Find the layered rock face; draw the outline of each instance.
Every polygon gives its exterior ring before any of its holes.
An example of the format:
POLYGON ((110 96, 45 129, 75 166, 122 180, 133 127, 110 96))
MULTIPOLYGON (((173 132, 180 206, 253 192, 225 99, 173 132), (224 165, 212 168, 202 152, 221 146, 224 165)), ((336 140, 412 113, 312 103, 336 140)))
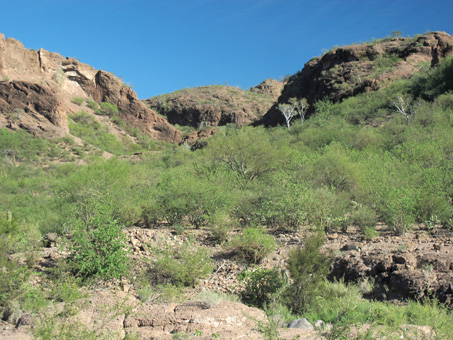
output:
POLYGON ((4 35, 0 33, 0 127, 6 127, 14 129, 23 128, 35 134, 44 134, 48 136, 63 136, 68 132, 67 115, 76 111, 80 111, 80 107, 71 102, 74 97, 91 98, 97 102, 110 102, 118 107, 120 116, 129 124, 139 128, 152 138, 172 142, 179 142, 182 134, 156 113, 139 100, 135 92, 126 86, 112 74, 101 70, 96 70, 92 67, 73 58, 65 58, 58 54, 49 52, 42 49, 38 51, 28 50, 18 41, 11 38, 5 39, 4 35))
MULTIPOLYGON (((318 100, 327 99, 337 102, 345 98, 369 91, 375 91, 390 81, 401 78, 406 78, 425 65, 435 66, 441 59, 453 54, 453 37, 444 32, 433 32, 411 38, 388 38, 369 43, 351 45, 332 49, 323 56, 314 58, 307 62, 302 70, 290 78, 277 102, 286 103, 291 97, 306 98, 310 105, 318 100)), ((266 125, 284 124, 284 118, 274 105, 261 120, 266 125)))
POLYGON ((269 109, 279 96, 283 87, 283 83, 272 79, 268 79, 260 84, 246 91, 232 86, 216 85, 199 87, 181 90, 168 94, 150 98, 144 101, 152 109, 156 110, 167 117, 170 123, 197 128, 204 125, 216 126, 231 123, 240 126, 249 124, 261 118, 269 109))

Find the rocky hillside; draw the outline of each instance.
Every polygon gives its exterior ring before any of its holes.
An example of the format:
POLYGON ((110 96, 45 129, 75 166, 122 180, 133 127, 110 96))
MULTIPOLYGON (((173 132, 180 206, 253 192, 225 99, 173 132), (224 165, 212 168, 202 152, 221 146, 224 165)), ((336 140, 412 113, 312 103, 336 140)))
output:
MULTIPOLYGON (((335 48, 320 57, 314 58, 307 62, 302 70, 290 78, 277 102, 286 103, 291 97, 306 98, 310 105, 325 98, 335 102, 368 91, 374 91, 397 79, 410 77, 413 73, 427 66, 434 67, 441 59, 453 54, 453 37, 444 32, 432 32, 410 38, 386 38, 366 43, 358 44, 335 48)), ((274 105, 263 118, 262 122, 267 125, 284 124, 284 118, 274 105)))
POLYGON ((5 39, 4 35, 0 33, 0 127, 5 127, 13 129, 23 128, 34 134, 44 134, 50 136, 63 136, 69 131, 67 118, 70 113, 83 110, 93 112, 92 108, 87 107, 74 103, 74 98, 81 98, 82 101, 91 99, 98 104, 107 102, 117 107, 120 118, 130 125, 138 128, 152 138, 172 142, 180 142, 181 133, 138 99, 136 93, 111 73, 96 69, 73 58, 65 58, 58 54, 49 52, 42 49, 36 51, 27 49, 18 41, 11 38, 5 39))
POLYGON ((144 101, 152 109, 166 116, 170 123, 197 128, 204 125, 216 126, 230 123, 234 123, 238 126, 246 125, 262 117, 276 101, 280 94, 284 84, 273 79, 269 79, 246 91, 235 87, 223 85, 215 85, 183 89, 175 92, 150 98, 144 101))

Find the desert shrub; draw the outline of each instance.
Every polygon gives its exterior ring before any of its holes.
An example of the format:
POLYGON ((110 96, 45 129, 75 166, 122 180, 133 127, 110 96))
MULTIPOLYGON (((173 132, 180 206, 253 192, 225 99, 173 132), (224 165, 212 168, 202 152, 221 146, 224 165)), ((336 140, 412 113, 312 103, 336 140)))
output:
POLYGON ((212 272, 213 266, 211 258, 210 258, 206 249, 185 242, 179 251, 175 252, 168 252, 159 258, 152 273, 155 279, 157 279, 159 283, 170 283, 179 286, 195 286, 198 281, 212 272))
POLYGON ((91 109, 95 111, 98 110, 99 106, 98 106, 97 102, 96 102, 91 98, 87 98, 86 100, 87 106, 91 109))
POLYGON ((350 224, 349 214, 351 209, 351 200, 348 193, 337 193, 325 187, 314 189, 309 189, 304 192, 303 201, 304 208, 307 214, 307 221, 311 224, 325 230, 327 232, 337 229, 341 229, 344 231, 350 224))
POLYGON ((116 105, 112 104, 108 102, 102 102, 98 110, 95 112, 101 115, 105 115, 111 117, 115 116, 114 115, 118 114, 119 111, 116 105))
POLYGON ((73 271, 79 276, 85 279, 93 277, 99 277, 105 279, 114 278, 118 278, 125 274, 128 269, 127 246, 126 237, 121 228, 117 220, 113 218, 111 208, 104 203, 92 202, 88 202, 86 208, 87 212, 84 218, 79 218, 74 221, 75 227, 75 233, 73 236, 73 248, 69 260, 73 267, 73 271))
POLYGON ((68 126, 71 134, 81 138, 86 143, 92 144, 94 146, 114 154, 124 154, 127 150, 124 144, 114 135, 108 132, 108 128, 106 126, 102 126, 93 116, 86 112, 82 111, 71 114, 68 126))
POLYGON ((256 190, 242 190, 241 195, 238 199, 236 203, 233 207, 232 216, 240 225, 247 227, 259 225, 265 222, 263 216, 261 209, 260 209, 263 205, 265 199, 262 194, 256 190))
POLYGON ((204 226, 212 215, 217 211, 228 205, 231 199, 231 194, 221 186, 217 186, 201 178, 188 166, 180 166, 170 170, 161 177, 161 181, 156 185, 156 193, 154 196, 154 207, 152 210, 166 220, 170 226, 181 224, 186 221, 197 228, 204 226))
POLYGON ((253 271, 242 272, 241 279, 246 282, 244 290, 241 294, 244 302, 253 306, 260 308, 262 308, 271 303, 276 294, 283 290, 287 283, 287 278, 285 272, 277 269, 257 269, 253 271))
POLYGON ((299 247, 291 251, 288 256, 288 263, 287 267, 292 281, 286 292, 287 302, 290 308, 294 313, 301 314, 309 309, 310 305, 316 298, 320 291, 320 285, 327 276, 331 261, 331 257, 322 253, 321 248, 324 242, 324 235, 319 232, 307 238, 303 247, 299 247))
POLYGON ((235 222, 230 219, 228 212, 219 211, 221 212, 217 212, 213 215, 207 220, 207 224, 209 228, 211 236, 216 242, 220 244, 226 241, 235 223, 235 222))
POLYGON ((71 101, 73 101, 71 102, 79 106, 83 104, 85 100, 81 97, 76 97, 78 96, 74 97, 73 97, 71 101))
POLYGON ((229 241, 229 246, 233 252, 234 252, 241 258, 247 261, 254 263, 258 263, 275 249, 275 242, 272 236, 268 235, 263 228, 255 227, 250 227, 243 230, 242 235, 238 235, 232 238, 230 242, 229 241))
POLYGON ((411 89, 413 94, 417 96, 420 96, 425 99, 431 100, 440 95, 453 90, 453 57, 450 56, 442 60, 437 67, 426 72, 417 74, 414 78, 411 89))
POLYGON ((394 230, 395 234, 400 235, 405 233, 411 230, 412 226, 415 222, 414 209, 415 211, 415 201, 414 192, 408 188, 391 188, 386 196, 385 205, 385 210, 381 212, 381 217, 386 224, 394 230))
POLYGON ((278 186, 271 186, 265 189, 262 201, 258 207, 261 216, 267 226, 271 227, 280 232, 297 232, 299 228, 303 223, 306 217, 303 201, 303 190, 300 184, 294 182, 283 176, 275 176, 271 179, 280 185, 278 186))
POLYGON ((345 152, 340 148, 330 147, 324 155, 320 157, 314 165, 315 181, 319 183, 320 185, 335 188, 344 191, 357 191, 361 183, 361 174, 357 166, 351 162, 345 152))
POLYGON ((230 173, 237 179, 238 183, 245 184, 260 178, 277 169, 278 165, 285 161, 286 149, 281 142, 283 140, 272 140, 263 128, 250 128, 244 127, 240 129, 226 129, 212 138, 204 149, 204 155, 207 159, 223 168, 230 173))
POLYGON ((363 231, 367 228, 374 228, 376 225, 377 221, 376 214, 374 210, 368 206, 364 205, 359 205, 356 211, 354 211, 351 217, 352 221, 352 223, 359 227, 361 231, 363 231))

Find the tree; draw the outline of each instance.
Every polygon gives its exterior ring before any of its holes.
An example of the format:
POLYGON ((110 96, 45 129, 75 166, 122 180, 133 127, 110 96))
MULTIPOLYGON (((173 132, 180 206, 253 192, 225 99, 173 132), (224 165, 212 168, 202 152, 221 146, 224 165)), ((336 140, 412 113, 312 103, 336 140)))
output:
POLYGON ((409 101, 410 100, 405 100, 401 95, 397 95, 395 101, 393 101, 394 106, 397 108, 398 112, 402 114, 406 119, 407 120, 407 124, 409 124, 410 119, 416 114, 416 109, 413 104, 412 106, 409 101))
POLYGON ((243 127, 239 129, 229 129, 225 130, 224 135, 218 133, 210 140, 208 145, 204 150, 207 157, 217 162, 225 164, 234 174, 238 180, 248 182, 253 181, 263 176, 277 168, 279 164, 285 161, 285 153, 286 149, 283 144, 272 140, 270 136, 264 128, 249 128, 243 127))
POLYGON ((289 99, 289 101, 292 106, 293 104, 294 109, 301 119, 301 124, 303 125, 305 119, 306 111, 307 111, 309 106, 307 100, 304 98, 298 99, 294 97, 289 99))
POLYGON ((289 99, 289 103, 285 104, 279 104, 277 108, 280 110, 285 118, 287 125, 289 131, 290 127, 290 124, 294 116, 300 116, 302 125, 303 125, 306 113, 308 106, 307 100, 304 98, 298 99, 294 97, 289 99))
POLYGON ((296 112, 294 108, 291 104, 280 104, 279 103, 278 108, 282 113, 285 118, 288 129, 289 131, 290 129, 290 123, 292 119, 296 114, 296 112))
POLYGON ((398 39, 402 37, 402 32, 400 31, 392 31, 391 34, 391 36, 398 39))

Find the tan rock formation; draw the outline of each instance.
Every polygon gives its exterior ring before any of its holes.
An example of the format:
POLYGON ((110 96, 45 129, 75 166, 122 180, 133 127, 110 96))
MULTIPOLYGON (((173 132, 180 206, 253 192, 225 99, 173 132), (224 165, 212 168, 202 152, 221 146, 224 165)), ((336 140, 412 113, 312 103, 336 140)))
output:
POLYGON ((11 38, 5 39, 4 35, 0 33, 0 127, 16 128, 24 128, 34 133, 52 136, 57 135, 63 135, 68 132, 67 123, 67 115, 81 109, 71 102, 74 97, 91 98, 99 103, 107 101, 118 106, 120 116, 128 123, 140 129, 152 138, 172 142, 181 142, 181 133, 138 99, 136 93, 131 89, 125 86, 122 81, 110 73, 98 70, 73 58, 65 58, 58 54, 41 49, 37 51, 27 49, 18 41, 11 38))

